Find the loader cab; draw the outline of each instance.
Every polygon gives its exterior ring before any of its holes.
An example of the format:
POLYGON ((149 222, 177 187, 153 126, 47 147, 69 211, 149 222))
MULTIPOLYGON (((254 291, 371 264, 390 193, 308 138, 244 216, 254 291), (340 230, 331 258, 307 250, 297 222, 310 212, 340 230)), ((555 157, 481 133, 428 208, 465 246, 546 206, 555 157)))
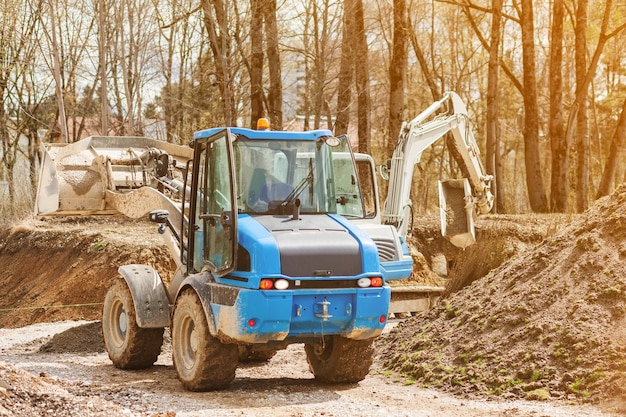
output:
POLYGON ((347 138, 335 138, 330 131, 322 130, 306 132, 259 131, 240 128, 199 130, 194 137, 194 158, 190 173, 192 190, 189 204, 185 259, 189 273, 199 272, 206 268, 218 276, 224 276, 236 269, 238 248, 237 222, 239 216, 286 216, 316 214, 339 214, 351 219, 365 218, 368 212, 363 202, 359 177, 356 171, 354 159, 347 138))
POLYGON ((349 145, 347 139, 334 137, 329 131, 295 132, 266 131, 261 134, 256 131, 246 131, 240 129, 233 143, 236 169, 237 199, 238 213, 252 216, 267 215, 293 215, 294 209, 303 214, 339 214, 347 216, 362 217, 364 212, 359 183, 349 145))

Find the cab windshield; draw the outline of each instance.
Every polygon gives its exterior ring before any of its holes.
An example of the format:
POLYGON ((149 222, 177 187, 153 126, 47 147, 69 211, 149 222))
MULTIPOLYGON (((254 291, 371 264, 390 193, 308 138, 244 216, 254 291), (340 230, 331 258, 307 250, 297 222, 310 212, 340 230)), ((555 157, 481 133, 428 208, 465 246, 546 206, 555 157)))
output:
POLYGON ((249 139, 241 135, 234 141, 234 146, 238 193, 238 207, 240 213, 257 214, 290 214, 299 202, 300 213, 336 213, 352 217, 363 217, 363 207, 359 185, 351 151, 347 139, 342 139, 336 144, 324 137, 314 141, 308 140, 291 140, 249 139), (327 142, 336 145, 331 147, 327 142))

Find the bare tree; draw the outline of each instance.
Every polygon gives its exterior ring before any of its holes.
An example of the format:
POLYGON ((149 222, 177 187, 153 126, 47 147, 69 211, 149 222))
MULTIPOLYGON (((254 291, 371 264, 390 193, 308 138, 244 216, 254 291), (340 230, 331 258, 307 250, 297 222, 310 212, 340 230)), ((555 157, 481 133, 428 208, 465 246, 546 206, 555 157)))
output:
POLYGON ((341 58, 337 99, 337 120, 335 124, 335 134, 344 134, 348 132, 349 119, 352 97, 351 88, 354 79, 356 87, 357 109, 358 151, 365 153, 371 153, 370 134, 370 112, 371 106, 370 102, 369 75, 368 66, 362 64, 368 60, 368 48, 364 20, 364 12, 362 0, 345 0, 344 4, 341 58))
POLYGON ((596 198, 608 195, 611 191, 615 181, 615 176, 617 169, 620 154, 620 150, 622 150, 625 142, 624 138, 626 137, 626 97, 623 102, 618 122, 611 141, 610 149, 605 168, 602 175, 596 198))
POLYGON ((283 120, 283 89, 281 71, 281 62, 280 58, 276 0, 263 0, 264 8, 265 34, 266 38, 269 75, 268 108, 268 112, 272 126, 276 130, 282 130, 283 120))
POLYGON ((355 48, 356 54, 360 61, 366 63, 355 66, 356 72, 355 76, 357 89, 358 117, 358 137, 359 141, 358 150, 363 153, 371 153, 370 138, 370 101, 368 61, 368 48, 364 22, 363 0, 355 0, 355 13, 354 17, 355 23, 355 38, 356 36, 355 48))
POLYGON ((99 63, 100 85, 100 98, 101 104, 100 109, 101 115, 101 135, 105 136, 108 134, 109 124, 108 125, 109 114, 107 80, 107 53, 107 37, 106 33, 107 21, 107 14, 105 11, 105 0, 98 0, 96 9, 98 14, 98 55, 99 63))
POLYGON ((582 212, 588 208, 589 188, 589 150, 588 105, 587 101, 589 84, 585 82, 587 67, 587 16, 588 0, 578 0, 576 11, 575 48, 577 99, 575 104, 576 108, 577 156, 576 176, 577 180, 576 205, 577 212, 582 212))
POLYGON ((38 154, 39 140, 37 133, 38 124, 34 110, 44 99, 47 89, 37 91, 33 82, 37 64, 38 39, 40 26, 39 24, 43 9, 43 1, 29 3, 3 2, 0 6, 0 37, 2 44, 0 51, 0 140, 1 146, 0 179, 6 181, 8 194, 0 208, 14 209, 18 197, 18 184, 16 172, 20 157, 26 153, 30 166, 30 180, 32 184, 38 154), (25 136, 29 141, 26 151, 21 143, 25 136))
POLYGON ((340 28, 341 17, 339 3, 333 0, 319 0, 321 1, 303 2, 304 9, 299 18, 301 22, 293 36, 298 39, 299 45, 292 50, 298 54, 298 64, 304 81, 299 89, 299 96, 303 99, 298 112, 304 117, 304 129, 317 129, 323 126, 332 130, 332 113, 330 104, 334 97, 336 87, 337 69, 334 62, 341 62, 338 55, 340 42, 336 35, 340 28))
POLYGON ((587 10, 588 0, 580 0, 576 12, 576 96, 568 120, 566 132, 569 144, 573 136, 575 120, 578 139, 577 144, 577 168, 576 172, 577 182, 576 207, 579 212, 583 211, 588 207, 589 195, 589 162, 590 156, 588 126, 587 104, 589 87, 594 77, 605 44, 610 39, 626 29, 626 22, 620 25, 609 33, 608 28, 613 12, 612 0, 606 0, 597 45, 588 66, 586 58, 587 50, 586 32, 587 22, 587 10))
POLYGON ((355 56, 354 18, 355 0, 344 0, 343 20, 341 50, 340 68, 338 78, 337 108, 336 113, 336 119, 334 127, 334 134, 339 135, 347 134, 350 121, 350 111, 352 99, 352 86, 354 78, 355 56))
MULTIPOLYGON (((428 64, 427 60, 418 40, 417 35, 415 30, 410 30, 410 42, 419 64, 421 70, 428 85, 433 100, 438 100, 443 92, 438 88, 437 83, 428 64)), ((413 28, 413 23, 412 23, 409 14, 409 27, 413 28)))
POLYGON ((532 0, 521 0, 521 15, 524 92, 523 96, 524 102, 524 149, 526 173, 526 181, 530 205, 534 212, 546 212, 548 208, 542 173, 539 142, 539 113, 537 91, 536 64, 535 55, 535 38, 533 4, 532 0))
POLYGON ((200 7, 192 0, 179 0, 173 1, 153 0, 154 8, 157 12, 157 21, 159 28, 158 49, 160 72, 164 82, 155 103, 161 107, 168 141, 182 144, 198 126, 203 110, 210 108, 214 101, 211 94, 215 89, 216 77, 212 63, 205 55, 207 42, 201 19, 200 7))
POLYGON ((393 38, 392 55, 389 70, 390 89, 389 98, 389 124, 387 150, 388 154, 392 154, 396 143, 396 139, 399 133, 403 119, 404 101, 404 93, 408 54, 408 15, 407 4, 405 0, 394 0, 393 5, 394 9, 393 14, 394 27, 393 32, 393 38))
POLYGON ((489 61, 487 91, 487 125, 486 144, 487 172, 493 175, 492 190, 495 196, 495 212, 504 212, 504 193, 502 169, 500 155, 500 144, 498 118, 499 101, 498 96, 499 71, 500 51, 501 16, 502 10, 502 0, 492 0, 492 4, 491 41, 489 49, 489 61))
POLYGON ((251 126, 254 128, 258 119, 264 115, 263 107, 266 107, 273 129, 282 130, 283 117, 282 104, 282 84, 276 11, 276 0, 250 0, 251 14, 250 35, 251 49, 251 56, 249 68, 251 91, 251 126), (263 86, 264 60, 263 36, 264 32, 267 52, 267 58, 269 74, 269 85, 267 97, 264 93, 263 86))
POLYGON ((201 0, 204 22, 207 31, 212 52, 217 75, 217 84, 219 87, 221 95, 223 116, 225 125, 229 126, 233 126, 236 121, 235 101, 232 82, 232 70, 231 66, 233 59, 233 49, 231 40, 231 36, 228 29, 228 4, 222 0, 201 0))
POLYGON ((61 60, 58 41, 57 38, 57 15, 55 9, 55 1, 49 0, 51 29, 49 33, 53 60, 52 68, 54 76, 56 88, 56 95, 57 99, 59 116, 58 119, 58 124, 61 130, 62 143, 68 143, 69 139, 68 136, 67 119, 65 109, 63 82, 61 78, 61 60))
POLYGON ((566 212, 568 208, 569 176, 569 143, 564 131, 563 106, 563 46, 565 7, 564 0, 554 0, 553 9, 549 65, 549 93, 550 97, 549 112, 549 135, 551 146, 552 160, 550 206, 550 210, 554 212, 566 212))
POLYGON ((249 73, 250 73, 250 91, 251 115, 250 126, 254 129, 259 118, 263 117, 264 113, 263 74, 264 61, 263 42, 263 0, 250 0, 251 15, 250 30, 250 43, 251 53, 249 73))

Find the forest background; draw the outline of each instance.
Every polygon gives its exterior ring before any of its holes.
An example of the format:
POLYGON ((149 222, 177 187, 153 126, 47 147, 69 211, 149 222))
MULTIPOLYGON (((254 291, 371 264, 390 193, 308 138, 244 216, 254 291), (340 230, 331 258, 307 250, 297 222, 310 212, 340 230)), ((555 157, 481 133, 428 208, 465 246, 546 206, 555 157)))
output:
MULTIPOLYGON (((5 216, 30 210, 36 185, 41 142, 72 142, 90 135, 144 135, 176 143, 188 143, 196 130, 219 126, 253 126, 259 117, 268 117, 274 130, 329 128, 336 134, 348 133, 359 151, 371 153, 380 164, 391 156, 403 121, 409 121, 449 90, 457 92, 466 103, 487 171, 494 176, 495 211, 502 213, 541 212, 582 212, 596 199, 611 192, 626 176, 626 2, 620 0, 165 0, 0 0, 0 137, 2 142, 0 172, 0 212, 5 216)), ((413 194, 414 209, 423 214, 436 211, 436 179, 459 175, 443 140, 425 152, 415 174, 413 194)))

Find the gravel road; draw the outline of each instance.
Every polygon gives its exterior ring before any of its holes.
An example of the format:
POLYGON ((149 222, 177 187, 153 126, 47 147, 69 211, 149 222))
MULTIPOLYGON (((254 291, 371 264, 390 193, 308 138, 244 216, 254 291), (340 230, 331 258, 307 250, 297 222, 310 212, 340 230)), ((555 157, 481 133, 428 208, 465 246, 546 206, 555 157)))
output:
POLYGON ((533 416, 612 416, 595 407, 540 402, 468 399, 458 398, 445 393, 412 385, 379 370, 375 363, 369 376, 359 384, 329 386, 318 383, 309 372, 303 347, 295 344, 276 355, 270 362, 259 365, 243 365, 237 370, 236 379, 227 391, 200 393, 185 392, 177 380, 167 343, 155 367, 140 371, 122 371, 113 367, 98 341, 76 336, 81 329, 97 339, 94 322, 69 321, 38 324, 16 329, 0 329, 0 389, 0 416, 44 415, 49 416, 81 415, 140 416, 170 417, 179 416, 325 416, 426 416, 433 417, 456 416, 470 417, 487 416, 533 416), (15 367, 28 371, 18 382, 14 374, 9 381, 9 372, 15 367), (11 394, 18 391, 36 390, 27 398, 21 394, 20 404, 11 394), (59 343, 73 347, 69 353, 59 343), (38 407, 43 400, 46 405, 38 407))

